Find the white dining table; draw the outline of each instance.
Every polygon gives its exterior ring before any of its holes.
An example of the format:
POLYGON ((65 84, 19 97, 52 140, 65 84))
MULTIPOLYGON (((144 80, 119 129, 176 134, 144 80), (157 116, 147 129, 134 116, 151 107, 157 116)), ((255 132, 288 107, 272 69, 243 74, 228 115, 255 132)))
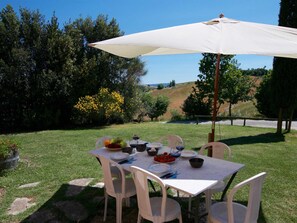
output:
MULTIPOLYGON (((236 174, 240 169, 244 167, 244 164, 237 163, 219 159, 209 157, 200 155, 196 155, 196 157, 204 158, 204 162, 201 168, 192 168, 189 162, 189 158, 185 158, 181 157, 177 158, 174 162, 170 164, 172 171, 177 171, 177 175, 173 178, 166 179, 162 179, 166 186, 177 190, 192 196, 196 196, 200 194, 206 190, 210 188, 218 182, 228 178, 232 181, 236 174)), ((151 165, 155 164, 154 157, 148 155, 146 151, 142 152, 135 152, 129 156, 133 156, 133 161, 121 164, 124 170, 129 171, 131 166, 136 166, 144 169, 149 171, 151 165)), ((121 153, 121 151, 111 151, 110 149, 103 147, 103 148, 92 150, 88 153, 96 157, 103 156, 110 159, 116 153, 121 153)), ((158 153, 169 152, 169 147, 163 147, 158 153)), ((229 182, 227 187, 229 186, 231 182, 229 182)))

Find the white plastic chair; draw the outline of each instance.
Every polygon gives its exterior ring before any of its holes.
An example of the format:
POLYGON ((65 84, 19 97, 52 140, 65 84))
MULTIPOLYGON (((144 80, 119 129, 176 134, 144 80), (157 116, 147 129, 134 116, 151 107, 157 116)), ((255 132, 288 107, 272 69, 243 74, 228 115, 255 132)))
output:
POLYGON ((181 137, 177 135, 167 135, 162 137, 157 141, 159 142, 165 145, 166 145, 171 148, 176 148, 176 146, 184 145, 184 143, 181 137))
MULTIPOLYGON (((212 156, 213 158, 222 159, 231 159, 231 150, 229 146, 221 142, 211 142, 202 146, 200 150, 199 151, 199 155, 207 155, 208 151, 208 149, 212 148, 212 156)), ((212 194, 223 191, 226 185, 227 184, 223 181, 219 181, 219 182, 209 189, 204 192, 205 194, 205 199, 206 211, 208 212, 211 205, 211 200, 212 194)))
MULTIPOLYGON (((212 156, 213 158, 222 159, 226 159, 224 158, 230 159, 231 157, 231 151, 230 147, 225 144, 221 142, 211 142, 202 146, 199 151, 199 155, 208 155, 208 149, 212 148, 212 156)), ((217 183, 209 189, 205 191, 204 192, 205 196, 205 200, 206 212, 208 212, 212 202, 211 201, 212 194, 215 193, 223 191, 225 187, 225 183, 224 181, 220 181, 217 183)), ((192 200, 190 195, 189 200, 188 209, 189 213, 191 210, 191 206, 192 200)))
POLYGON ((220 142, 210 142, 202 146, 200 150, 199 149, 199 154, 202 155, 207 155, 208 151, 208 149, 212 148, 212 156, 213 158, 222 159, 230 159, 231 157, 231 150, 229 146, 224 143, 220 142))
POLYGON ((211 223, 236 223, 234 222, 243 223, 257 223, 257 221, 259 214, 262 186, 266 175, 265 171, 261 173, 256 175, 238 184, 231 190, 227 196, 227 202, 219 202, 212 205, 208 217, 208 222, 211 223), (248 202, 247 206, 234 202, 233 203, 235 193, 244 186, 249 186, 249 193, 248 202))
MULTIPOLYGON (((184 146, 184 144, 183 140, 180 136, 176 135, 167 135, 163 136, 157 141, 164 145, 167 145, 169 148, 174 149, 178 146, 184 146)), ((177 191, 177 195, 179 198, 179 191, 177 191)))
POLYGON ((182 217, 181 208, 178 202, 174 200, 167 197, 166 188, 164 184, 161 179, 157 176, 149 172, 138 167, 133 166, 129 169, 131 169, 132 174, 135 184, 137 192, 137 196, 138 206, 139 210, 137 223, 140 223, 142 218, 149 220, 155 223, 159 223, 164 222, 171 221, 177 218, 179 219, 179 223, 182 223, 182 217), (152 180, 159 184, 161 188, 162 192, 162 197, 150 197, 149 194, 148 179, 152 180))
MULTIPOLYGON (((100 149, 104 147, 105 146, 104 144, 105 140, 109 140, 113 138, 110 136, 104 136, 102 137, 97 139, 96 142, 95 147, 96 149, 100 149)), ((121 176, 121 174, 118 168, 114 166, 111 166, 111 168, 112 176, 115 177, 120 178, 121 176)), ((124 171, 125 175, 129 175, 130 173, 128 171, 124 171)), ((97 159, 100 164, 101 166, 101 163, 99 159, 97 159)))
POLYGON ((136 194, 136 191, 134 182, 132 178, 125 178, 125 174, 124 171, 121 166, 117 163, 102 156, 98 156, 101 162, 103 171, 105 188, 105 200, 104 217, 104 221, 106 220, 107 208, 108 200, 108 196, 113 196, 116 200, 116 221, 117 223, 121 223, 122 221, 122 203, 123 199, 127 199, 136 194), (121 174, 121 178, 112 178, 111 166, 118 168, 121 174))

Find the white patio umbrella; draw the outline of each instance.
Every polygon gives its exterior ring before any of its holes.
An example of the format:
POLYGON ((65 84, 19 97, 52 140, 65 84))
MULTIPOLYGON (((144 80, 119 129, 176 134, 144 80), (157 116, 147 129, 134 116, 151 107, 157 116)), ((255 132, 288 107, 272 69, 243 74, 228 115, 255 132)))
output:
POLYGON ((240 21, 226 18, 221 15, 220 17, 209 21, 155 30, 133 34, 93 43, 88 45, 122 57, 131 58, 139 56, 178 54, 203 53, 211 53, 218 54, 217 66, 215 80, 213 117, 212 122, 212 132, 210 136, 210 141, 214 140, 215 123, 217 110, 217 99, 220 55, 244 54, 248 54, 283 57, 292 58, 297 58, 297 29, 263 24, 240 21))

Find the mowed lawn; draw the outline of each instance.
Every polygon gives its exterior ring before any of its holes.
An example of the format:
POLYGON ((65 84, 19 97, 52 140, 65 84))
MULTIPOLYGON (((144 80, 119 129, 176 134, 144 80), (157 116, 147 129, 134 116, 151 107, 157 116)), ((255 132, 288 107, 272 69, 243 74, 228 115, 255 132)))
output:
MULTIPOLYGON (((135 134, 139 135, 141 139, 148 141, 155 141, 161 136, 169 134, 176 134, 181 136, 185 142, 186 149, 196 149, 206 143, 210 125, 176 124, 152 123, 116 125, 93 129, 59 130, 32 132, 13 135, 22 145, 20 153, 21 160, 16 170, 7 172, 4 176, 0 176, 0 187, 1 191, 0 202, 0 223, 17 222, 21 221, 42 207, 51 208, 52 202, 64 198, 65 186, 70 180, 81 178, 95 178, 92 184, 102 180, 102 172, 95 158, 88 154, 89 150, 93 149, 97 138, 105 135, 121 137, 128 140, 135 134), (15 198, 24 196, 32 198, 36 204, 23 213, 15 216, 9 216, 5 213, 15 198), (20 190, 18 186, 34 182, 41 182, 37 187, 20 190)), ((297 222, 297 189, 296 185, 297 179, 297 131, 281 136, 274 135, 275 129, 233 126, 216 126, 216 140, 220 140, 232 147, 232 161, 245 164, 244 168, 237 175, 232 185, 262 171, 268 172, 263 188, 259 222, 268 223, 282 223, 297 222)), ((87 195, 95 196, 97 190, 89 190, 87 194, 75 198, 85 205, 89 210, 89 214, 96 216, 98 208, 87 195)), ((246 201, 245 193, 240 193, 237 199, 242 202, 246 201)))

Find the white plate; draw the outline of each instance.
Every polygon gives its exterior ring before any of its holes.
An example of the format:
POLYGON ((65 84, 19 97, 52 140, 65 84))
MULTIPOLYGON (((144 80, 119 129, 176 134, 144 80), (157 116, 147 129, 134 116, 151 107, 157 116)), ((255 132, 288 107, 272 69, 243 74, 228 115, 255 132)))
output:
POLYGON ((163 164, 164 163, 160 164, 154 164, 149 167, 148 170, 153 173, 159 176, 171 171, 171 166, 167 164, 163 164))
POLYGON ((162 144, 157 142, 152 142, 154 143, 149 143, 146 145, 148 149, 149 148, 161 148, 162 146, 162 144))
POLYGON ((181 153, 181 157, 186 158, 191 158, 196 156, 197 154, 197 152, 188 150, 183 151, 181 153))
POLYGON ((112 151, 118 151, 122 149, 121 147, 115 148, 111 148, 105 147, 107 150, 112 151))
POLYGON ((125 160, 129 158, 129 154, 127 153, 115 153, 111 155, 110 158, 115 161, 121 161, 125 160))

